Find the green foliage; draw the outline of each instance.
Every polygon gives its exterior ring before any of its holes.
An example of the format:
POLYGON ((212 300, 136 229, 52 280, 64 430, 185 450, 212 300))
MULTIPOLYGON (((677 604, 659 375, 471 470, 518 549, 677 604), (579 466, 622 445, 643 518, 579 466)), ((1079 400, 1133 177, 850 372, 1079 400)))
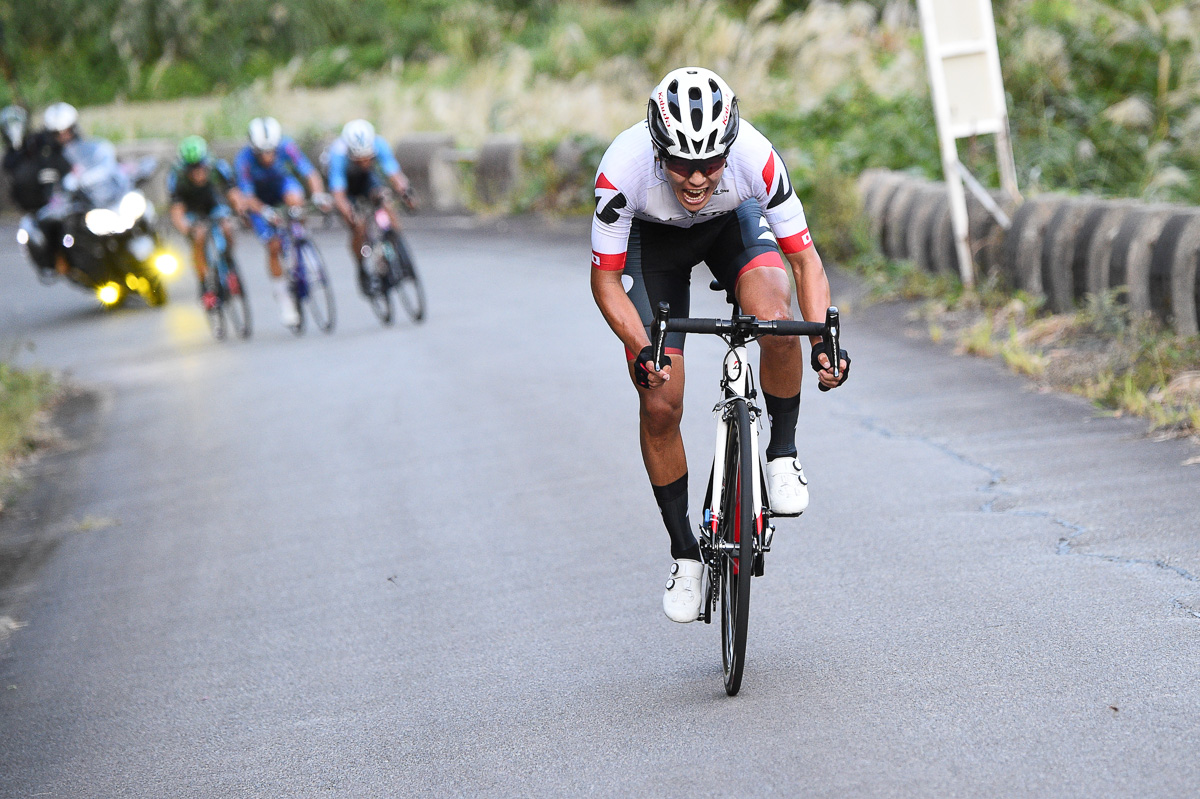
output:
POLYGON ((49 399, 55 388, 54 380, 45 372, 19 370, 4 362, 0 362, 0 467, 12 458, 28 451, 32 446, 33 417, 49 399))

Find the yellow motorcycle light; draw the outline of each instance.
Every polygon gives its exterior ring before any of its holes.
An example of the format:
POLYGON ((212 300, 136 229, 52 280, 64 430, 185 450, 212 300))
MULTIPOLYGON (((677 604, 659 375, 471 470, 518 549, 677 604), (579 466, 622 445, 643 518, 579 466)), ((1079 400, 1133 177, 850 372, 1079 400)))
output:
POLYGON ((127 287, 131 290, 136 291, 138 287, 138 282, 137 278, 134 274, 130 273, 125 276, 125 282, 127 287))
POLYGON ((97 295, 101 303, 107 306, 113 305, 120 299, 121 293, 119 285, 110 281, 98 288, 97 295))
POLYGON ((179 264, 178 260, 173 254, 164 252, 159 254, 155 257, 154 264, 155 268, 163 275, 169 275, 173 274, 177 271, 179 264))

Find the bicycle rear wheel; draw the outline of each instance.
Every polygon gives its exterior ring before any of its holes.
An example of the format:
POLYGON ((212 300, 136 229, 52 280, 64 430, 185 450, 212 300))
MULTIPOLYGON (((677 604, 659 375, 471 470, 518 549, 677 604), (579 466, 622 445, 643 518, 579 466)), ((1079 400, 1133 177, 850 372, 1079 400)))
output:
POLYGON ((393 321, 393 304, 390 289, 392 267, 389 254, 390 244, 384 243, 382 252, 373 246, 370 262, 363 266, 368 272, 370 282, 368 299, 377 318, 385 325, 391 325, 393 321))
POLYGON ((725 688, 728 695, 736 695, 740 689, 743 674, 748 626, 750 588, 754 559, 753 456, 750 434, 751 421, 745 400, 732 404, 734 415, 730 421, 726 449, 725 479, 720 498, 721 520, 718 532, 721 541, 727 544, 736 543, 736 558, 732 552, 723 552, 720 558, 720 585, 722 649, 725 688))
POLYGON ((307 294, 304 304, 319 329, 326 333, 332 332, 336 322, 336 312, 333 291, 323 259, 317 247, 310 241, 306 240, 296 243, 296 258, 303 261, 307 283, 307 294))
POLYGON ((391 268, 392 283, 400 303, 414 322, 421 321, 424 317, 426 309, 425 293, 410 252, 402 236, 397 231, 389 231, 385 238, 385 248, 391 268))

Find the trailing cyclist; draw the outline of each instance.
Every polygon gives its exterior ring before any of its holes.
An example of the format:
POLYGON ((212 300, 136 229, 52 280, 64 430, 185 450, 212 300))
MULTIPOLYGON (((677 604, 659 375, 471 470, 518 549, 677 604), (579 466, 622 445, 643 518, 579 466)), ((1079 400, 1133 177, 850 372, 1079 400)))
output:
POLYGON ((234 239, 231 206, 241 205, 232 169, 225 161, 214 157, 210 154, 205 140, 199 136, 189 136, 180 142, 177 162, 169 173, 167 183, 170 200, 170 219, 175 228, 192 243, 193 261, 199 282, 202 301, 206 309, 213 309, 218 299, 206 280, 207 268, 206 241, 211 224, 219 224, 224 235, 228 251, 232 254, 234 239))
POLYGON ((277 226, 275 207, 284 205, 298 209, 302 208, 306 196, 299 180, 307 182, 313 202, 324 210, 331 208, 331 201, 325 190, 320 174, 291 138, 283 136, 279 122, 270 116, 252 119, 248 127, 249 144, 240 151, 234 162, 238 186, 242 196, 242 212, 247 215, 257 235, 267 246, 269 271, 283 326, 294 329, 299 323, 298 311, 289 294, 282 266, 282 243, 277 226))
POLYGON ((386 195, 381 173, 396 194, 412 205, 408 192, 409 184, 392 149, 371 123, 364 119, 351 119, 342 129, 342 134, 329 148, 329 190, 333 197, 333 204, 350 231, 350 250, 358 267, 358 287, 365 296, 371 293, 370 277, 367 273, 363 250, 367 234, 367 222, 355 207, 355 202, 363 200, 382 204, 391 220, 393 230, 400 231, 400 220, 391 202, 384 202, 386 195))
MULTIPOLYGON (((618 135, 601 160, 596 179, 596 211, 592 221, 591 291, 604 317, 624 345, 629 373, 639 395, 641 450, 651 485, 671 541, 672 567, 663 600, 664 613, 675 622, 696 620, 702 599, 700 550, 688 516, 687 464, 680 429, 684 385, 683 333, 667 333, 665 365, 655 372, 649 330, 658 302, 669 302, 672 317, 688 316, 691 269, 703 260, 722 287, 732 288, 744 312, 764 320, 792 319, 789 270, 795 282, 800 311, 806 320, 821 320, 830 302, 829 282, 781 157, 769 141, 738 114, 737 99, 722 78, 708 69, 688 67, 669 72, 650 95, 646 119, 618 135)), ((771 425, 766 476, 771 507, 777 516, 798 516, 809 504, 807 481, 798 457, 795 439, 804 355, 795 337, 761 339, 760 384, 771 425)), ((813 347, 812 364, 822 387, 840 386, 848 374, 849 356, 840 350, 841 374, 836 378, 826 356, 813 347)))

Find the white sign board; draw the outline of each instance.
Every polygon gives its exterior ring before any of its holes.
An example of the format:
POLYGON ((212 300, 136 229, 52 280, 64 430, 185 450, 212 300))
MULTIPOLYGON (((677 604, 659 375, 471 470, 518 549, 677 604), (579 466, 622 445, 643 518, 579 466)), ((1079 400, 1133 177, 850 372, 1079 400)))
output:
POLYGON ((973 284, 973 267, 967 235, 967 212, 957 148, 957 139, 987 134, 996 135, 1002 187, 1013 197, 1017 196, 1015 172, 1008 129, 1008 118, 990 0, 918 0, 946 182, 949 190, 962 279, 967 286, 973 284))

